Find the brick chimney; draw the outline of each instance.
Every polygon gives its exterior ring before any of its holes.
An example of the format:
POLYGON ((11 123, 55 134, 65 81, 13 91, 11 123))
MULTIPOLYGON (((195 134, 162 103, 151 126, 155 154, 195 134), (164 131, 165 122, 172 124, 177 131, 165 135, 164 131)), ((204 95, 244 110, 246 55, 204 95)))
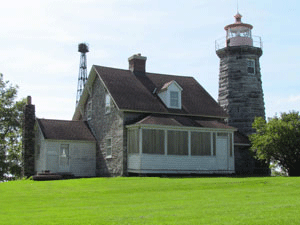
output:
POLYGON ((34 140, 35 133, 34 135, 35 115, 35 105, 32 105, 32 101, 31 96, 27 96, 27 103, 24 108, 23 125, 23 135, 22 139, 23 143, 23 158, 24 162, 23 169, 23 176, 28 177, 29 177, 35 174, 35 170, 34 166, 35 162, 34 157, 34 147, 35 143, 34 140))
POLYGON ((146 70, 145 71, 146 65, 146 63, 147 57, 141 56, 140 52, 139 54, 136 54, 128 58, 129 64, 129 70, 136 74, 144 74, 146 70))

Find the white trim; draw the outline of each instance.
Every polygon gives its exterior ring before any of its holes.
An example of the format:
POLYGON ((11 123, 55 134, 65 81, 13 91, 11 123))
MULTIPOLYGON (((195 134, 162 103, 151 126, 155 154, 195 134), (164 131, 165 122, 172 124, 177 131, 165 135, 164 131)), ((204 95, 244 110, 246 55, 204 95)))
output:
POLYGON ((136 173, 143 174, 143 173, 148 174, 154 173, 159 174, 234 174, 235 172, 235 170, 197 170, 165 170, 157 169, 159 170, 151 169, 128 169, 128 172, 132 173, 136 173))
POLYGON ((161 129, 166 130, 164 129, 172 130, 195 131, 202 131, 213 132, 211 131, 218 132, 226 132, 226 133, 230 131, 231 132, 237 131, 237 129, 235 128, 207 128, 197 127, 179 126, 160 125, 154 124, 134 124, 130 125, 127 125, 126 127, 127 129, 138 128, 157 129, 161 129))
POLYGON ((164 148, 164 154, 165 156, 169 155, 167 154, 168 142, 168 137, 167 139, 168 132, 167 134, 168 130, 166 128, 164 131, 164 141, 165 139, 164 148))
POLYGON ((139 153, 141 156, 142 152, 142 139, 143 141, 142 136, 142 132, 143 134, 142 129, 138 128, 139 134, 139 153))
POLYGON ((188 134, 188 156, 192 157, 190 156, 192 156, 191 151, 191 143, 192 145, 191 138, 191 132, 189 129, 188 134))
POLYGON ((213 136, 214 132, 210 132, 211 136, 210 134, 211 138, 210 136, 211 140, 210 138, 211 142, 211 156, 215 156, 213 154, 214 149, 213 136))
MULTIPOLYGON (((139 155, 145 154, 147 153, 143 153, 143 148, 142 150, 143 142, 142 144, 143 139, 142 137, 143 133, 143 129, 163 130, 164 132, 164 156, 173 156, 169 154, 168 153, 168 131, 180 131, 187 132, 188 134, 188 155, 182 155, 185 156, 190 157, 194 157, 191 152, 191 147, 192 143, 191 136, 192 132, 207 133, 209 133, 211 142, 210 145, 211 151, 210 149, 211 153, 210 155, 200 156, 203 157, 215 157, 217 156, 217 151, 215 156, 214 154, 214 148, 213 135, 215 132, 216 136, 216 143, 218 138, 218 133, 224 133, 228 141, 227 152, 228 157, 233 157, 234 159, 234 145, 233 141, 234 137, 233 134, 234 134, 232 130, 219 130, 213 129, 215 130, 209 129, 211 130, 203 129, 194 129, 190 130, 184 129, 178 129, 172 128, 174 129, 168 129, 168 127, 152 127, 150 128, 142 126, 136 126, 134 127, 128 127, 127 126, 128 130, 134 129, 138 129, 139 131, 139 155), (230 135, 232 135, 232 156, 230 156, 230 145, 229 143, 230 139, 230 135)), ((127 150, 128 152, 128 147, 127 150)))

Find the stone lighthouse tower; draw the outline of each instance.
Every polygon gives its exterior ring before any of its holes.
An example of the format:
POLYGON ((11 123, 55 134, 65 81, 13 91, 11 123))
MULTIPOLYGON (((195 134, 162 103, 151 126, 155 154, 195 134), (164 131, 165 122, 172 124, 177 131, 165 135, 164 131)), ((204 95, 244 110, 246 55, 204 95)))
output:
POLYGON ((265 112, 262 85, 259 59, 262 54, 262 43, 260 37, 252 36, 252 25, 241 22, 242 15, 238 13, 235 16, 235 23, 225 26, 226 35, 226 39, 216 41, 216 53, 220 59, 219 86, 219 92, 218 99, 219 103, 226 111, 229 115, 228 124, 237 128, 242 134, 247 135, 253 133, 252 124, 256 116, 257 117, 265 117, 265 112))

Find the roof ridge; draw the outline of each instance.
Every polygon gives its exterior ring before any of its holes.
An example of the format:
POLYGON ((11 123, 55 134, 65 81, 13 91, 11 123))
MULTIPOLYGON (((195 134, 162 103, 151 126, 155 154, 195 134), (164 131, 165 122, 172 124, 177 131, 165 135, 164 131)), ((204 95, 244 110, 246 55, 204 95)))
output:
POLYGON ((71 120, 57 119, 50 119, 40 118, 36 118, 36 119, 41 121, 42 120, 47 121, 51 121, 66 122, 85 122, 83 121, 79 121, 71 120))
MULTIPOLYGON (((183 75, 173 74, 169 74, 154 72, 145 72, 146 77, 148 75, 153 75, 168 76, 180 77, 187 78, 193 78, 195 77, 188 75, 190 76, 183 75)), ((99 65, 93 64, 92 66, 103 68, 118 70, 126 71, 131 72, 129 69, 125 69, 113 67, 99 65)))

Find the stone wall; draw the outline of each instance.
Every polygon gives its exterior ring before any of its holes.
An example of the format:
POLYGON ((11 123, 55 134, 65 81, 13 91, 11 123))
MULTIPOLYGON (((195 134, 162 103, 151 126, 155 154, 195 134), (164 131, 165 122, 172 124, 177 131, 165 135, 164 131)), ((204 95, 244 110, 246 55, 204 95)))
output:
MULTIPOLYGON (((246 136, 255 132, 255 131, 252 127, 255 117, 261 117, 265 118, 265 111, 263 93, 259 59, 262 54, 262 49, 260 48, 249 46, 235 46, 221 49, 216 52, 220 60, 219 85, 219 94, 218 99, 219 103, 229 115, 228 124, 231 126, 238 128, 239 131, 246 136), (255 60, 255 74, 248 73, 248 60, 255 60)), ((268 165, 255 159, 253 154, 249 150, 250 146, 235 145, 235 169, 237 174, 242 175, 269 175, 268 165)))
POLYGON ((112 101, 110 113, 105 113, 105 97, 106 91, 104 86, 98 77, 97 77, 94 82, 92 89, 92 94, 87 101, 87 104, 91 99, 92 103, 92 114, 91 119, 87 119, 87 105, 85 107, 85 114, 83 119, 88 121, 88 123, 93 133, 97 140, 96 153, 96 176, 123 176, 126 171, 124 171, 124 163, 123 132, 123 113, 119 111, 112 101), (112 157, 107 157, 106 146, 106 138, 112 138, 112 157))
POLYGON ((35 105, 31 105, 31 97, 27 97, 27 103, 24 108, 23 129, 22 141, 23 155, 23 163, 24 161, 23 168, 23 176, 28 177, 33 176, 35 173, 35 169, 34 165, 35 161, 34 156, 34 148, 35 144, 34 139, 35 134, 34 130, 35 120, 35 105))
POLYGON ((233 47, 228 47, 218 50, 217 53, 220 59, 219 88, 219 95, 218 99, 219 103, 226 111, 229 115, 228 124, 239 129, 239 131, 245 135, 248 135, 254 132, 252 125, 254 118, 260 116, 265 118, 265 112, 263 94, 259 59, 262 54, 262 50, 259 48, 248 46, 237 46, 233 47), (255 60, 255 74, 248 74, 247 67, 248 59, 252 59, 255 60))

